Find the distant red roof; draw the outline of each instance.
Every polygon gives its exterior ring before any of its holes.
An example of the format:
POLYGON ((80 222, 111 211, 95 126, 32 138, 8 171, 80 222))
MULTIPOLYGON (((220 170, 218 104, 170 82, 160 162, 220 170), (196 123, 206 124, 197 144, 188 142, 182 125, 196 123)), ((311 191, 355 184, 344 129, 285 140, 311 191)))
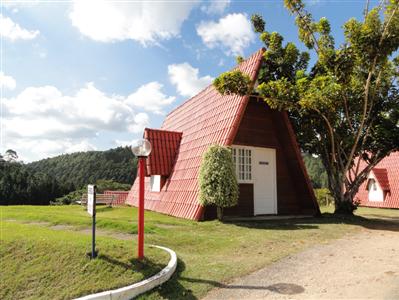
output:
POLYGON ((158 175, 169 176, 176 158, 182 136, 182 132, 176 132, 172 131, 151 129, 146 128, 144 132, 144 137, 150 141, 152 146, 152 150, 149 156, 146 161, 147 170, 146 171, 146 175, 158 175))
MULTIPOLYGON (((360 200, 360 205, 363 206, 376 207, 395 208, 399 208, 399 151, 392 153, 388 156, 383 159, 372 171, 378 183, 385 192, 387 192, 384 201, 380 202, 374 201, 369 201, 368 197, 367 184, 367 180, 361 185, 358 192, 354 198, 360 200)), ((362 169, 365 167, 364 161, 359 168, 362 169)))
POLYGON ((382 190, 387 191, 391 190, 390 189, 387 170, 386 168, 373 168, 372 171, 374 175, 382 190))
MULTIPOLYGON (((249 96, 230 95, 224 96, 218 93, 212 85, 211 85, 171 112, 167 117, 162 126, 162 130, 182 132, 180 145, 173 171, 160 192, 150 192, 149 177, 146 178, 146 191, 145 208, 183 218, 199 220, 203 212, 203 207, 199 205, 197 200, 199 192, 198 183, 198 175, 202 156, 211 144, 231 145, 238 129, 239 124, 249 99, 249 96)), ((264 49, 261 49, 239 65, 238 69, 247 74, 254 83, 261 64, 264 49)), ((135 181, 127 200, 127 204, 137 205, 138 181, 135 181)))

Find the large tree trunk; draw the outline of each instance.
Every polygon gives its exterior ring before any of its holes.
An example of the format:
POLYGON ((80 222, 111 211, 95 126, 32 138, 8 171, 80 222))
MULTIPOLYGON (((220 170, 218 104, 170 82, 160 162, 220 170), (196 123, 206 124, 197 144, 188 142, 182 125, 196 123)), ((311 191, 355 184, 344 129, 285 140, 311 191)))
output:
MULTIPOLYGON (((335 209, 334 213, 336 214, 353 215, 353 211, 357 208, 353 201, 353 196, 356 194, 353 189, 348 189, 344 187, 342 178, 347 175, 345 175, 342 170, 338 170, 335 165, 335 168, 329 169, 326 168, 327 172, 328 178, 329 189, 334 199, 335 209)), ((358 186, 356 190, 357 192, 358 186)))
POLYGON ((219 221, 222 221, 223 219, 223 207, 217 206, 217 217, 219 221))

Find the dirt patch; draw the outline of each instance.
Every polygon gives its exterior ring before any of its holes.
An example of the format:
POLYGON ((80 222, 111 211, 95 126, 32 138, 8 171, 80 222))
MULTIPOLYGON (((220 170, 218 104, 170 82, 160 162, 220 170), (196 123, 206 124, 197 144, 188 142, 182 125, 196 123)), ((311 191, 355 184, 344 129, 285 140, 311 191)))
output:
POLYGON ((57 224, 58 225, 49 226, 50 229, 57 230, 73 230, 75 227, 71 225, 57 224))
POLYGON ((170 229, 171 228, 175 228, 179 226, 180 225, 168 224, 157 224, 156 226, 160 228, 170 229))
POLYGON ((348 235, 341 239, 325 245, 319 245, 298 254, 287 257, 267 267, 249 275, 235 280, 230 284, 210 292, 204 299, 324 299, 399 299, 399 226, 386 231, 365 229, 354 235, 348 235))
MULTIPOLYGON (((52 230, 73 231, 79 233, 85 234, 89 235, 92 234, 92 228, 87 228, 81 229, 81 227, 70 225, 62 224, 52 225, 48 222, 25 222, 18 220, 12 219, 8 219, 3 221, 11 222, 15 222, 27 225, 33 225, 47 227, 52 230)), ((102 236, 109 237, 122 240, 132 240, 137 238, 137 234, 131 234, 106 230, 96 228, 96 236, 102 236)))
POLYGON ((9 222, 14 222, 23 224, 28 225, 45 226, 50 226, 51 224, 51 223, 43 221, 25 221, 14 219, 4 219, 4 221, 9 222))

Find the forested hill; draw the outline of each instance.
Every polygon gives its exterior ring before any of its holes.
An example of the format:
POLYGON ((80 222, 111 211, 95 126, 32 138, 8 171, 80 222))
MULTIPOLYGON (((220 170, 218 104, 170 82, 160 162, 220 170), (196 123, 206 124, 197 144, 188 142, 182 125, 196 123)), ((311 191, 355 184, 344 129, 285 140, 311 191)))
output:
POLYGON ((132 184, 136 174, 137 166, 137 162, 131 151, 128 147, 120 147, 104 151, 98 151, 80 152, 69 154, 64 154, 56 157, 44 159, 39 161, 33 162, 26 165, 27 169, 35 173, 39 172, 50 175, 63 185, 70 191, 81 188, 89 183, 93 183, 100 179, 104 179, 113 180, 120 183, 132 184))

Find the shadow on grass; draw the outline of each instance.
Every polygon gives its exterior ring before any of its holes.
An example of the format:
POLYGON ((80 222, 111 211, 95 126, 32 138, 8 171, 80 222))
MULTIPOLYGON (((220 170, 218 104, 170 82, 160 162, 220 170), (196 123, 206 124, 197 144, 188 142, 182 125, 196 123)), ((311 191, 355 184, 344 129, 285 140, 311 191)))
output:
POLYGON ((102 260, 110 264, 112 264, 123 268, 128 270, 132 269, 136 272, 140 272, 143 276, 145 278, 151 277, 160 271, 165 267, 165 265, 160 263, 156 263, 149 259, 145 257, 143 260, 133 259, 129 260, 129 262, 120 261, 107 255, 101 254, 101 252, 98 256, 98 259, 102 260))
POLYGON ((169 281, 158 287, 142 295, 140 295, 138 299, 149 299, 158 298, 174 300, 176 299, 193 300, 199 299, 195 295, 194 297, 192 290, 183 286, 180 281, 185 280, 181 276, 182 272, 186 269, 185 264, 182 260, 178 258, 177 267, 175 272, 172 276, 169 281), (155 298, 148 295, 155 293, 155 298))
POLYGON ((284 220, 271 220, 237 221, 224 221, 224 223, 242 227, 253 228, 257 229, 280 230, 295 230, 314 229, 318 229, 319 227, 316 221, 313 225, 313 223, 307 220, 303 219, 288 219, 284 220))
POLYGON ((275 220, 253 221, 225 221, 227 223, 242 227, 273 230, 293 230, 314 229, 318 229, 321 224, 340 224, 357 225, 372 230, 382 230, 399 232, 399 218, 374 215, 371 217, 366 217, 354 215, 353 216, 337 215, 330 213, 323 213, 320 217, 296 219, 275 220))
POLYGON ((103 212, 112 211, 113 209, 113 207, 112 206, 104 205, 98 206, 97 204, 96 208, 96 212, 103 212))

